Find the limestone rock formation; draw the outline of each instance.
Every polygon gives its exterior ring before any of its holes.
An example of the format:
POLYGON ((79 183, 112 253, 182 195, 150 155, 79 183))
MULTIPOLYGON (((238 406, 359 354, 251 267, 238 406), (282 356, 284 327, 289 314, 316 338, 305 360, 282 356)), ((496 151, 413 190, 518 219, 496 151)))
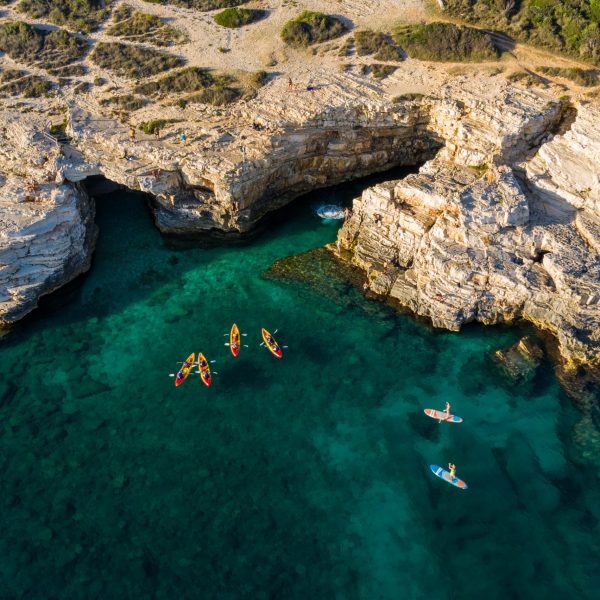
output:
POLYGON ((149 193, 158 228, 168 234, 238 236, 250 231, 264 215, 307 191, 398 166, 425 164, 418 174, 372 187, 355 201, 353 214, 340 232, 340 243, 356 265, 367 271, 370 289, 430 318, 435 326, 456 330, 469 321, 496 323, 525 319, 553 333, 568 364, 599 363, 599 185, 596 166, 600 152, 600 113, 590 105, 571 106, 549 95, 513 87, 505 81, 462 79, 445 84, 430 95, 409 94, 392 99, 379 84, 356 74, 314 70, 319 87, 307 93, 290 94, 276 81, 262 88, 255 98, 228 109, 204 107, 196 109, 196 118, 177 125, 176 108, 165 108, 166 124, 157 139, 140 133, 131 142, 127 125, 97 115, 98 107, 78 99, 69 100, 68 129, 70 144, 59 148, 43 136, 44 124, 22 114, 8 119, 8 138, 0 164, 6 175, 2 196, 5 219, 2 228, 3 273, 1 318, 11 321, 35 305, 35 299, 85 269, 93 246, 92 205, 76 185, 90 175, 102 174, 113 182, 149 193), (41 202, 28 205, 23 179, 34 177, 41 202), (39 261, 34 271, 26 259, 35 244, 53 258, 39 261))
POLYGON ((63 182, 59 172, 60 152, 57 144, 50 138, 41 136, 35 127, 24 124, 17 115, 5 114, 5 125, 0 131, 2 152, 0 162, 3 175, 0 181, 0 324, 9 324, 19 319, 36 307, 39 297, 58 288, 88 269, 94 248, 97 231, 94 221, 93 202, 79 186, 63 182))
MULTIPOLYGON (((352 260, 368 272, 371 290, 394 299, 419 314, 430 317, 434 325, 457 331, 465 322, 502 323, 525 319, 554 334, 567 365, 600 364, 600 258, 598 254, 598 179, 592 167, 600 155, 598 132, 599 111, 582 105, 569 132, 548 137, 548 131, 561 126, 560 112, 552 125, 550 112, 535 119, 505 120, 503 135, 498 137, 495 151, 483 140, 474 146, 469 136, 458 136, 450 153, 448 144, 437 158, 425 165, 418 174, 367 190, 354 203, 353 215, 340 232, 340 242, 352 252, 352 260), (474 147, 484 148, 491 168, 485 174, 472 168, 474 147), (535 152, 536 139, 542 147, 535 152)), ((486 105, 484 113, 503 99, 497 98, 486 105)), ((472 110, 470 120, 477 118, 472 110)))
POLYGON ((541 348, 528 336, 524 336, 515 344, 507 348, 497 350, 493 353, 492 358, 500 367, 507 376, 516 381, 526 381, 533 377, 543 355, 541 348))

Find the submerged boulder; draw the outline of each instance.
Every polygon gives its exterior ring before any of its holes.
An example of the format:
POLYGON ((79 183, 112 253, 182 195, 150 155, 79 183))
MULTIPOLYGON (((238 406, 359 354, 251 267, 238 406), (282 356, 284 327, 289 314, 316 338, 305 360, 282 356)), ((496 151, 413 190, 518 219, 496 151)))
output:
POLYGON ((495 363, 499 365, 502 370, 507 376, 515 381, 528 381, 533 377, 538 366, 543 356, 543 352, 539 345, 528 336, 525 336, 512 346, 508 348, 498 350, 493 353, 492 357, 495 363))

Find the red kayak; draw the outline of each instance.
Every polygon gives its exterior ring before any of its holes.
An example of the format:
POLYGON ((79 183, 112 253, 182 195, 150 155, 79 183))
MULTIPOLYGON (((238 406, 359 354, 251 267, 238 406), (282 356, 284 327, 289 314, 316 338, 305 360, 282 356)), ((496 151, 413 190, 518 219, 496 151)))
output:
POLYGON ((262 328, 262 337, 265 344, 272 354, 279 358, 282 358, 282 352, 281 347, 277 343, 271 335, 266 329, 262 328))
POLYGON ((198 364, 200 376, 201 379, 205 385, 210 386, 212 382, 211 374, 210 369, 208 362, 202 353, 198 353, 198 364))
POLYGON ((238 357, 240 350, 240 333, 238 328, 235 322, 232 326, 230 334, 230 349, 234 357, 238 357))
POLYGON ((195 354, 193 353, 188 356, 188 357, 176 375, 175 384, 176 388, 182 383, 183 383, 190 373, 194 362, 195 354))

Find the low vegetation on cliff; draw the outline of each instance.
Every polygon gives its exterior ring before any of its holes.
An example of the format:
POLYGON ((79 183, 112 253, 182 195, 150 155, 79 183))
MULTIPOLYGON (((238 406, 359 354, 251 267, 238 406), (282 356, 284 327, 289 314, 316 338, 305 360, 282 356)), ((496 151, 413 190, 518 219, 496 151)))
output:
POLYGON ((169 74, 161 78, 138 85, 134 91, 139 94, 154 97, 175 94, 187 94, 178 100, 179 106, 197 102, 220 106, 229 104, 239 99, 252 97, 260 87, 266 83, 268 76, 264 71, 242 74, 238 77, 228 74, 213 73, 208 69, 197 67, 189 67, 169 74))
POLYGON ((240 8, 235 7, 233 8, 228 8, 214 16, 214 19, 217 24, 229 28, 238 28, 257 21, 263 18, 267 15, 266 11, 261 10, 240 8))
POLYGON ((0 25, 0 51, 4 52, 14 60, 28 65, 37 66, 48 70, 64 66, 83 57, 88 47, 87 43, 64 30, 46 31, 22 22, 8 22, 0 25))
POLYGON ((145 0, 146 2, 166 5, 166 4, 199 10, 200 11, 208 11, 238 6, 248 1, 249 0, 145 0))
POLYGON ((288 44, 295 47, 304 47, 329 40, 338 37, 346 32, 347 28, 343 22, 335 17, 318 12, 304 11, 297 17, 287 22, 282 29, 281 36, 284 41, 288 44))
POLYGON ((393 43, 389 36, 382 33, 369 30, 364 30, 355 32, 355 38, 356 52, 358 56, 374 55, 374 59, 386 62, 394 62, 403 60, 403 54, 401 49, 393 43))
POLYGON ((556 0, 524 0, 520 1, 510 0, 446 0, 446 12, 468 21, 504 31, 521 41, 563 52, 576 57, 596 63, 600 63, 600 0, 572 0, 560 2, 556 0))
POLYGON ((9 69, 4 71, 0 72, 0 97, 15 96, 22 96, 26 98, 35 98, 48 95, 52 88, 51 82, 41 77, 34 75, 30 75, 23 71, 9 69))
POLYGON ((459 26, 450 23, 434 22, 425 24, 403 26, 397 29, 394 34, 394 40, 407 52, 410 57, 423 60, 457 62, 466 61, 475 62, 496 60, 500 53, 489 34, 473 28, 459 26))
POLYGON ((184 62, 182 58, 167 53, 138 46, 119 43, 112 43, 100 42, 96 46, 90 58, 97 66, 110 70, 119 75, 135 79, 152 76, 171 69, 182 66, 184 62))
POLYGON ((116 36, 129 41, 146 42, 158 46, 166 46, 185 42, 187 39, 183 33, 165 23, 158 16, 136 11, 129 5, 121 5, 113 14, 113 24, 105 31, 109 35, 116 36))
POLYGON ((94 31, 106 17, 111 6, 112 0, 21 0, 18 5, 18 9, 34 19, 46 19, 57 25, 64 25, 70 28, 85 32, 94 31))
POLYGON ((592 87, 598 85, 599 82, 598 71, 591 69, 588 70, 575 67, 571 68, 551 67, 540 67, 536 70, 546 75, 553 77, 558 77, 569 80, 578 85, 585 87, 592 87))

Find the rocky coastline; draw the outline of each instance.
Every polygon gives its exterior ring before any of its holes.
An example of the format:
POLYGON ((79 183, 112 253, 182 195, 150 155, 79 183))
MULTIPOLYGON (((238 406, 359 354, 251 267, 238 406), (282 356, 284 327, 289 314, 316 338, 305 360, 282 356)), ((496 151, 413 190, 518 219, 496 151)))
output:
POLYGON ((523 319, 555 335, 566 366, 598 365, 600 350, 600 230, 600 184, 594 169, 600 155, 600 110, 586 103, 575 104, 490 79, 484 88, 474 79, 446 85, 432 95, 408 94, 392 98, 382 87, 355 75, 321 72, 322 89, 292 96, 275 82, 264 87, 256 97, 232 110, 203 109, 196 122, 186 122, 186 138, 179 138, 179 129, 159 140, 140 134, 132 141, 125 125, 95 113, 93 107, 73 100, 68 107, 68 143, 58 144, 44 133, 44 121, 17 113, 8 116, 2 168, 4 174, 1 260, 2 266, 0 321, 8 325, 36 307, 37 299, 87 270, 94 245, 93 204, 79 183, 96 174, 123 186, 150 194, 156 225, 165 234, 195 237, 213 235, 227 240, 249 234, 265 215, 308 191, 404 165, 424 165, 417 174, 369 188, 354 203, 352 215, 339 233, 339 246, 349 261, 365 271, 370 290, 432 320, 433 326, 456 330, 469 321, 508 323, 523 319), (36 246, 45 258, 34 260, 36 246))

